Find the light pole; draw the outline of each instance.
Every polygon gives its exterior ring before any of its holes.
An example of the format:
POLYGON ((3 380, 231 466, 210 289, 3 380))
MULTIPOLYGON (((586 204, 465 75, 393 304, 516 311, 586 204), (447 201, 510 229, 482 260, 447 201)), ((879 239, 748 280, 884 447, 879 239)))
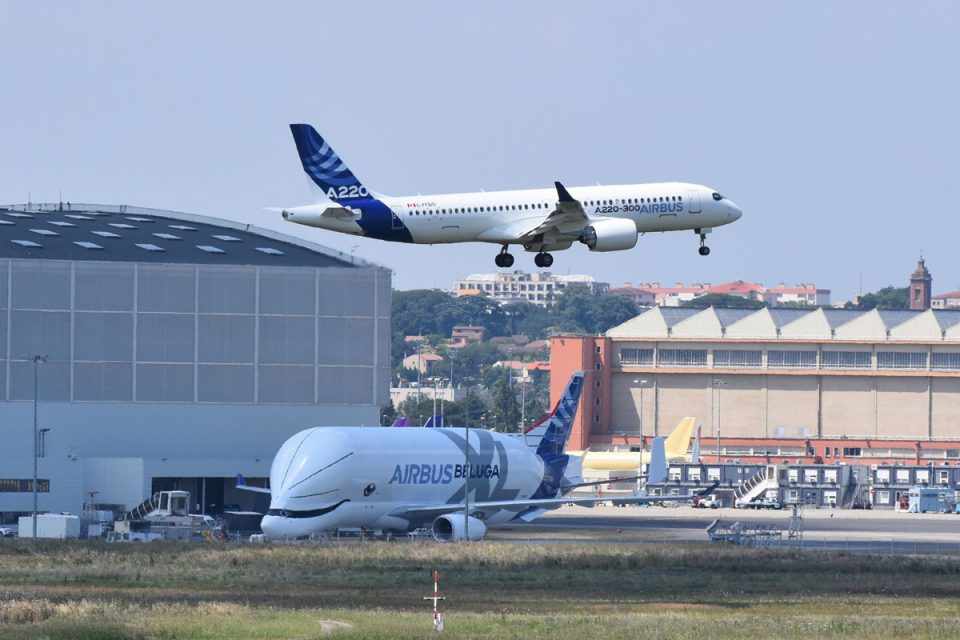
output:
MULTIPOLYGON (((521 435, 525 437, 525 388, 530 379, 528 375, 523 375, 519 380, 521 388, 521 416, 520 431, 521 435)), ((523 374, 527 374, 525 370, 523 374)))
POLYGON ((422 344, 419 340, 417 343, 417 395, 418 413, 419 411, 419 405, 421 401, 421 397, 422 391, 421 392, 422 370, 422 344))
POLYGON ((465 514, 464 526, 465 542, 469 542, 469 521, 470 517, 469 496, 469 478, 470 468, 469 445, 469 410, 468 416, 464 426, 465 442, 465 462, 464 485, 464 492, 465 514))
POLYGON ((648 382, 646 379, 633 379, 634 384, 638 384, 640 388, 640 438, 640 445, 642 450, 644 441, 643 436, 644 431, 643 427, 644 413, 644 389, 648 382))
POLYGON ((725 386, 725 382, 715 378, 712 382, 712 386, 716 389, 716 413, 717 417, 716 426, 716 435, 717 441, 716 448, 717 464, 720 464, 721 460, 720 446, 721 430, 721 401, 721 387, 725 386))
POLYGON ((39 440, 38 417, 39 379, 39 364, 47 362, 47 355, 36 355, 33 357, 34 369, 34 391, 33 414, 33 479, 32 486, 33 502, 32 535, 34 542, 37 538, 38 496, 38 470, 39 440))

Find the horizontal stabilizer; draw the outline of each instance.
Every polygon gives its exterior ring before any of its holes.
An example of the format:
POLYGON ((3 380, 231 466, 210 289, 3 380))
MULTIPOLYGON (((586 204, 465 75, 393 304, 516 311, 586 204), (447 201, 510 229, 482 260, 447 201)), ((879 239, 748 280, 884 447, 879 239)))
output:
POLYGON ((271 489, 267 488, 251 486, 247 485, 245 479, 242 474, 237 474, 236 480, 235 489, 251 492, 271 495, 271 489))

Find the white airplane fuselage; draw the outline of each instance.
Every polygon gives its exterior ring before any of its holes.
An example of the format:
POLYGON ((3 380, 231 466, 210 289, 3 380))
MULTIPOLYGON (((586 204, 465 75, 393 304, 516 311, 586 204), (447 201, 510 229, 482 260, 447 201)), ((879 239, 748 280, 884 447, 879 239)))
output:
MULTIPOLYGON (((338 218, 323 215, 329 208, 343 206, 333 201, 284 209, 284 216, 288 221, 354 235, 371 235, 382 239, 423 244, 437 244, 463 242, 485 242, 499 244, 516 244, 521 241, 499 230, 535 225, 552 211, 557 201, 557 192, 553 189, 522 190, 394 197, 387 196, 355 199, 347 206, 356 217, 338 218), (372 217, 386 214, 396 216, 389 228, 382 224, 365 226, 364 216, 372 217)), ((568 188, 571 195, 582 204, 589 219, 622 219, 632 221, 638 234, 683 230, 707 230, 734 222, 742 216, 740 209, 729 199, 712 197, 716 190, 700 185, 681 183, 651 183, 634 185, 575 187, 568 188)), ((539 252, 543 247, 535 243, 527 248, 539 252)))
MULTIPOLYGON (((520 437, 476 429, 470 429, 470 470, 465 463, 464 429, 350 427, 319 427, 301 431, 287 440, 275 456, 270 473, 271 506, 260 526, 269 538, 293 538, 341 528, 359 528, 404 531, 430 524, 434 516, 412 517, 401 512, 406 505, 456 504, 464 500, 464 472, 468 469, 470 501, 530 499, 544 482, 544 461, 520 437)), ((497 510, 490 513, 473 514, 488 525, 509 521, 517 515, 516 511, 497 510)))

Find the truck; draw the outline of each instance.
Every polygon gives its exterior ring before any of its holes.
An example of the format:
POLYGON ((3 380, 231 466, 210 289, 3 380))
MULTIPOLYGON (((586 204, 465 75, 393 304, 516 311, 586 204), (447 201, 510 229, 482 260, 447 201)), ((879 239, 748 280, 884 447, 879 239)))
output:
POLYGON ((113 530, 107 533, 107 542, 167 540, 222 540, 224 536, 220 525, 209 515, 189 513, 190 493, 186 491, 162 491, 153 495, 113 524, 113 530))
MULTIPOLYGON (((80 519, 77 515, 65 514, 44 513, 37 515, 36 537, 51 539, 75 539, 80 537, 80 519)), ((33 516, 23 516, 18 519, 18 537, 23 538, 33 538, 33 516)))
POLYGON ((783 506, 782 502, 776 497, 765 496, 765 497, 749 502, 741 502, 737 504, 737 508, 754 509, 770 509, 781 510, 783 506))
POLYGON ((694 496, 692 503, 693 508, 707 508, 716 509, 722 506, 721 502, 717 495, 713 493, 703 496, 694 496))

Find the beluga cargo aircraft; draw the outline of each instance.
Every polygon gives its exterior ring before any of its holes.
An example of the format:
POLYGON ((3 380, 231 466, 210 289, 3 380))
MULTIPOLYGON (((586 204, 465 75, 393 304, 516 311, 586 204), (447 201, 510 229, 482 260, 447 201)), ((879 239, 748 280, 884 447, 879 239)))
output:
POLYGON ((699 255, 707 256, 711 251, 704 241, 713 228, 737 221, 743 213, 736 204, 713 188, 695 184, 673 182, 567 188, 557 180, 553 188, 406 196, 386 196, 368 190, 315 129, 308 124, 290 124, 304 170, 322 194, 318 203, 281 209, 284 220, 343 233, 390 241, 423 244, 482 242, 501 245, 494 261, 498 267, 510 268, 515 261, 509 246, 516 245, 536 254, 534 261, 539 268, 553 265, 551 252, 568 249, 577 241, 596 253, 633 249, 642 233, 691 230, 700 238, 699 255))
MULTIPOLYGON (((547 421, 524 436, 477 429, 445 428, 321 427, 304 430, 287 439, 272 461, 269 489, 250 487, 238 482, 238 487, 270 494, 270 506, 260 525, 267 538, 295 538, 345 528, 406 532, 429 527, 438 540, 482 539, 488 527, 516 521, 528 522, 566 503, 592 506, 611 497, 568 495, 574 488, 598 483, 581 481, 579 457, 563 453, 583 389, 584 373, 575 373, 547 421)), ((656 438, 648 471, 649 482, 662 482, 667 477, 663 438, 656 438)), ((691 500, 693 496, 650 496, 639 493, 614 497, 617 503, 633 504, 691 500)))

